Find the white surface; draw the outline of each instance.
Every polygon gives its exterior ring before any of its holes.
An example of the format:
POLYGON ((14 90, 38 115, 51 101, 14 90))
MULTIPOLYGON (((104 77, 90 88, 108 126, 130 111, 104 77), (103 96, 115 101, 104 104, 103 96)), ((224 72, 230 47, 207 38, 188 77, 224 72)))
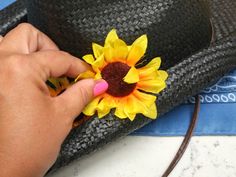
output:
MULTIPOLYGON (((67 167, 65 167, 49 177, 160 177, 169 164, 176 152, 184 137, 145 137, 129 136, 123 139, 106 146, 101 150, 73 163, 67 167)), ((212 137, 208 137, 193 137, 184 155, 176 167, 172 172, 169 177, 236 177, 236 137, 216 136, 212 137)))

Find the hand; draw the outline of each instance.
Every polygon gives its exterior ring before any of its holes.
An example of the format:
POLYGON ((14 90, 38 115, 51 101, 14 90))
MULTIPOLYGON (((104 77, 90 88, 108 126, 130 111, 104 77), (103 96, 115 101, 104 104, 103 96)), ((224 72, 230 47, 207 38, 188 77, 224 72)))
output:
POLYGON ((45 35, 29 24, 21 24, 10 32, 3 38, 0 37, 0 169, 2 177, 32 177, 43 176, 55 161, 60 149, 61 144, 72 128, 72 124, 77 115, 80 114, 85 105, 94 97, 104 92, 107 88, 107 84, 104 80, 98 81, 91 79, 83 80, 78 82, 69 88, 62 94, 56 97, 51 97, 45 82, 49 77, 55 77, 66 76, 74 78, 80 73, 88 69, 88 65, 67 53, 60 51, 56 45, 45 35))

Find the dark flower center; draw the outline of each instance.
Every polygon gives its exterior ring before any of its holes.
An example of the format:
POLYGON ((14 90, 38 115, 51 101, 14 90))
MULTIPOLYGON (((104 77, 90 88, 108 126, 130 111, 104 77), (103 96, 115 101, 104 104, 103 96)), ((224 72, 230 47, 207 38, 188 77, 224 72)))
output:
POLYGON ((112 62, 114 63, 109 63, 108 65, 104 67, 101 73, 103 79, 106 80, 109 85, 109 89, 108 87, 107 93, 115 97, 123 97, 129 95, 135 89, 136 83, 132 84, 129 84, 123 81, 123 79, 126 75, 130 69, 130 66, 127 65, 121 62, 112 62))

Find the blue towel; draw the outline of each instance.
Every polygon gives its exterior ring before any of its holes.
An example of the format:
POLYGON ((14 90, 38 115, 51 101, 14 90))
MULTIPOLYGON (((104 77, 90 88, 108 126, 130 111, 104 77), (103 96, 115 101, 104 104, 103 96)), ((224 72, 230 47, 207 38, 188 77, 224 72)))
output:
MULTIPOLYGON (((195 132, 195 135, 236 135, 236 70, 231 72, 227 75, 223 77, 214 85, 202 91, 200 95, 201 101, 201 106, 200 111, 199 118, 195 132)), ((194 98, 190 98, 189 101, 182 105, 177 107, 170 112, 154 121, 148 125, 140 129, 133 133, 133 135, 165 136, 175 136, 184 135, 186 132, 190 122, 194 107, 194 98)), ((16 0, 2 0, 0 3, 0 10, 4 8, 14 2, 16 0)))
POLYGON ((1 10, 12 3, 16 1, 17 0, 1 0, 0 3, 0 10, 1 10))

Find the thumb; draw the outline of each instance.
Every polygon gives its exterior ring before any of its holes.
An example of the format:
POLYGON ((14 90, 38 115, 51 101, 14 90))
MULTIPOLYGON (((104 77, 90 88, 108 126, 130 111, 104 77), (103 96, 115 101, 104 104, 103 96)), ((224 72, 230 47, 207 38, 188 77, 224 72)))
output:
POLYGON ((84 79, 74 84, 70 87, 62 94, 57 97, 56 96, 57 108, 59 107, 62 112, 68 116, 72 117, 73 120, 79 115, 87 104, 95 97, 103 93, 107 90, 108 86, 107 82, 104 80, 100 80, 96 81, 92 79, 84 79))

